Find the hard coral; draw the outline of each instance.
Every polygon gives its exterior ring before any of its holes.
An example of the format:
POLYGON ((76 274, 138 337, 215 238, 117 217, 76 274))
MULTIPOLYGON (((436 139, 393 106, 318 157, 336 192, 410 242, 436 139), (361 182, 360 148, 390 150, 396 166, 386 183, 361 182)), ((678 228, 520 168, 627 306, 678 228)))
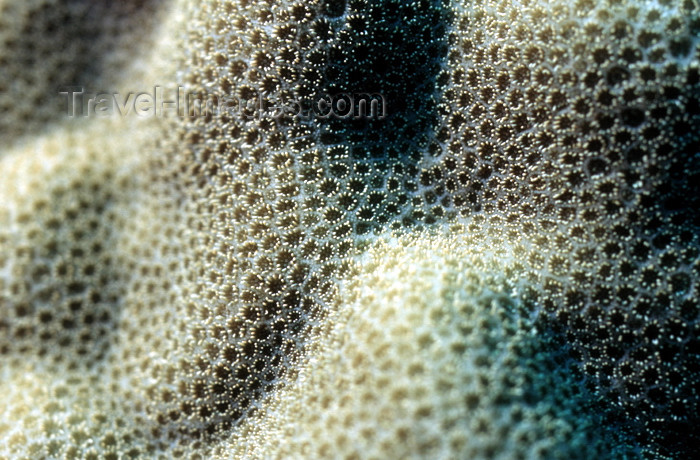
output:
POLYGON ((3 2, 3 16, 47 28, 3 26, 3 69, 17 81, 0 99, 9 116, 0 122, 8 147, 0 156, 0 351, 3 393, 0 456, 23 458, 122 458, 188 456, 192 458, 675 458, 697 454, 695 426, 700 408, 698 319, 700 123, 700 8, 695 1, 454 1, 426 0, 127 2, 120 7, 71 1, 3 2), (59 109, 33 111, 56 85, 111 85, 124 92, 170 83, 213 100, 311 101, 330 93, 381 93, 387 104, 386 118, 338 119, 257 116, 213 110, 154 119, 64 120, 59 109), (68 65, 93 46, 101 60, 82 72, 68 65), (97 16, 121 37, 118 45, 89 19, 97 16), (21 107, 12 105, 25 86, 37 93, 21 107), (51 61, 41 60, 54 43, 68 47, 51 61))

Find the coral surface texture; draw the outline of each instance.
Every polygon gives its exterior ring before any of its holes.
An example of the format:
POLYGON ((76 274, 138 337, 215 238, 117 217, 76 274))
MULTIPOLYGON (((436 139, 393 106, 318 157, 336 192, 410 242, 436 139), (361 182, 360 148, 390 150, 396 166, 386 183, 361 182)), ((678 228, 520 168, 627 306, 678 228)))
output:
POLYGON ((587 460, 594 459, 691 460, 700 454, 700 0, 0 0, 0 459, 266 459, 587 460))

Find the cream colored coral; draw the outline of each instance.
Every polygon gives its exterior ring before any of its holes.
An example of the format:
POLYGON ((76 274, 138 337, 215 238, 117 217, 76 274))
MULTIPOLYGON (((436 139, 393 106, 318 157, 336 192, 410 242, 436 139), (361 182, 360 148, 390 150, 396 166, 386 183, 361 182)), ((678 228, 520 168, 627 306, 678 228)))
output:
POLYGON ((680 435, 697 417, 698 295, 697 172, 700 13, 695 1, 494 1, 460 2, 374 0, 135 2, 95 6, 92 14, 104 13, 105 37, 76 39, 75 30, 101 35, 95 25, 80 23, 88 3, 48 1, 22 3, 4 0, 2 17, 17 17, 26 27, 3 27, 0 104, 10 114, 0 125, 5 144, 0 155, 0 384, 0 458, 622 458, 644 452, 654 458, 692 455, 693 443, 680 435), (190 118, 66 119, 51 107, 31 112, 59 84, 107 84, 122 92, 181 85, 186 92, 245 98, 259 94, 272 101, 313 96, 329 91, 379 90, 389 98, 389 118, 364 122, 252 118, 212 113, 190 118), (105 52, 86 75, 73 72, 63 62, 91 56, 105 52), (33 91, 14 107, 23 87, 33 91))
POLYGON ((556 352, 545 345, 520 302, 506 294, 510 289, 503 271, 514 262, 509 246, 485 247, 485 235, 466 235, 463 228, 455 227, 450 233, 379 238, 361 259, 358 275, 343 288, 343 309, 333 316, 327 330, 318 339, 309 362, 303 365, 296 383, 279 390, 261 418, 245 423, 242 433, 213 449, 216 458, 360 458, 365 459, 410 458, 530 458, 612 458, 622 454, 614 446, 615 432, 599 424, 587 414, 585 390, 555 362, 556 352))

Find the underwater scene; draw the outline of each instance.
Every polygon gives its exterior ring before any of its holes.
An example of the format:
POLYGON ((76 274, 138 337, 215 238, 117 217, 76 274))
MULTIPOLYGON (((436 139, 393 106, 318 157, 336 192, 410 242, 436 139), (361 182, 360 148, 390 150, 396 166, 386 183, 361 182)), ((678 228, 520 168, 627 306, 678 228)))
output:
POLYGON ((699 0, 27 0, 0 0, 0 459, 250 459, 605 460, 609 459, 688 460, 700 457, 700 8, 699 0))

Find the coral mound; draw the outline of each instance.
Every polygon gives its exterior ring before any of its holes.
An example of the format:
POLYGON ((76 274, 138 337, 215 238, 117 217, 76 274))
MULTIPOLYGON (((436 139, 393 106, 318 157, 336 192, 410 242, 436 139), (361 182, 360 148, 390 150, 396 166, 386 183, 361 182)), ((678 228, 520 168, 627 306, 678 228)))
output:
POLYGON ((695 0, 517 1, 378 0, 85 2, 74 0, 0 1, 0 269, 0 458, 567 458, 624 458, 671 459, 697 456, 700 367, 698 284, 700 268, 700 6, 695 0), (162 86, 166 100, 182 93, 210 103, 256 101, 259 113, 218 110, 206 104, 152 116, 67 116, 59 90, 78 87, 124 96, 162 86), (339 93, 383 98, 385 112, 352 118, 271 116, 272 105, 309 104, 339 93))

